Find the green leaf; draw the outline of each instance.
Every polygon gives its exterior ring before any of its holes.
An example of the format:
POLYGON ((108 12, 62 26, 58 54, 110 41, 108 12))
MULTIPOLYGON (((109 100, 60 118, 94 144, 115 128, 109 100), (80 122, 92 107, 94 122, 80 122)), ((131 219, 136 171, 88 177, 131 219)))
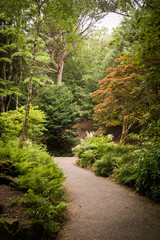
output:
POLYGON ((0 47, 0 52, 7 53, 7 51, 0 47))
POLYGON ((0 58, 0 62, 6 62, 11 63, 12 61, 8 58, 0 58))

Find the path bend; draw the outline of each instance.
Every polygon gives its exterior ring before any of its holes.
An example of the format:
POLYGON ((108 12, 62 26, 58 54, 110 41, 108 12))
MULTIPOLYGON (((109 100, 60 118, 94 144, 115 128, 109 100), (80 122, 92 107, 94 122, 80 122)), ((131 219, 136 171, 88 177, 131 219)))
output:
POLYGON ((54 160, 64 172, 67 179, 65 185, 66 190, 69 197, 70 204, 68 208, 69 216, 69 220, 64 226, 58 237, 58 240, 160 240, 160 205, 154 203, 143 197, 138 196, 135 192, 125 186, 121 186, 107 178, 99 177, 95 176, 94 173, 88 170, 77 167, 75 163, 76 158, 72 157, 56 157, 54 160))

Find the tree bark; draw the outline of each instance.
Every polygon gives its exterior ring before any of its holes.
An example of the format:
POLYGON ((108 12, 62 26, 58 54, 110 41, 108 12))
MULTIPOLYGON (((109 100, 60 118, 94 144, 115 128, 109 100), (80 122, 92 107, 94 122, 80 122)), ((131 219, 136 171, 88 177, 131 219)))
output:
POLYGON ((124 124, 123 126, 121 136, 120 141, 123 141, 127 134, 128 134, 129 130, 129 128, 128 130, 124 124))
POLYGON ((5 107, 6 97, 5 96, 1 96, 0 98, 1 112, 1 113, 5 112, 5 107))
POLYGON ((59 55, 58 60, 58 64, 57 79, 57 84, 60 85, 62 84, 62 78, 64 66, 64 62, 68 55, 70 54, 71 50, 67 51, 67 44, 65 44, 63 50, 59 55))
POLYGON ((64 59, 63 59, 59 62, 58 66, 57 79, 57 84, 60 85, 62 84, 62 79, 64 64, 64 59))
POLYGON ((128 126, 127 119, 129 118, 125 117, 124 116, 124 121, 122 130, 121 137, 120 141, 123 141, 129 132, 130 128, 139 120, 137 118, 132 120, 134 121, 128 126))
POLYGON ((32 54, 31 64, 29 78, 29 85, 27 101, 25 112, 25 117, 23 126, 22 133, 19 143, 19 148, 23 148, 23 145, 26 138, 28 125, 28 119, 30 110, 30 106, 32 97, 32 90, 33 74, 33 70, 35 59, 36 54, 37 50, 37 46, 39 33, 40 15, 40 11, 41 7, 40 2, 38 2, 38 10, 37 17, 36 28, 36 32, 32 54))
MULTIPOLYGON (((6 97, 5 96, 1 96, 1 102, 0 100, 1 104, 1 112, 5 112, 6 108, 5 110, 6 101, 6 97)), ((3 78, 5 82, 6 80, 6 62, 4 62, 3 67, 3 78)), ((6 86, 3 87, 6 88, 6 86)))
MULTIPOLYGON (((13 58, 10 52, 10 59, 11 61, 9 65, 9 72, 8 81, 11 81, 12 79, 13 67, 12 62, 13 58)), ((7 104, 6 109, 6 113, 9 109, 9 108, 11 100, 11 95, 9 95, 8 103, 7 104)))
POLYGON ((6 112, 8 112, 11 100, 11 95, 9 95, 9 96, 6 108, 6 112))
MULTIPOLYGON (((23 75, 22 66, 22 58, 20 55, 20 71, 19 84, 19 89, 21 87, 23 75)), ((18 109, 19 99, 18 95, 16 95, 16 109, 18 109)))

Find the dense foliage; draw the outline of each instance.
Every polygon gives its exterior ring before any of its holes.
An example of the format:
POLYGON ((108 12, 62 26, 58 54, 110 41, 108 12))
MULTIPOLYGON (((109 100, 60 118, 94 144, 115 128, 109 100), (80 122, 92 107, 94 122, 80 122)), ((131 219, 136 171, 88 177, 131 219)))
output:
POLYGON ((73 101, 73 95, 65 85, 55 85, 43 92, 43 93, 39 98, 38 102, 37 103, 42 111, 46 114, 46 121, 47 119, 46 127, 47 131, 45 131, 44 138, 44 142, 47 144, 48 150, 55 154, 61 155, 66 153, 70 154, 72 153, 71 149, 75 144, 74 136, 72 126, 77 121, 76 117, 77 113, 77 105, 71 101, 73 101))
MULTIPOLYGON (((12 139, 19 138, 21 134, 22 130, 25 113, 25 109, 26 108, 22 107, 16 110, 11 110, 7 112, 1 114, 0 119, 1 122, 3 127, 2 132, 2 139, 6 141, 10 139, 12 139)), ((46 129, 44 125, 46 122, 46 118, 44 113, 36 107, 31 106, 28 123, 28 128, 27 139, 29 139, 33 141, 39 142, 43 135, 46 129)))
POLYGON ((106 28, 98 30, 95 29, 93 33, 87 36, 87 38, 83 40, 83 44, 81 47, 80 51, 74 51, 66 61, 64 68, 64 73, 63 80, 72 92, 74 98, 74 102, 76 102, 79 107, 78 114, 81 120, 93 119, 93 108, 96 104, 92 101, 91 94, 93 91, 97 90, 98 86, 97 85, 99 80, 105 76, 107 67, 112 67, 116 66, 114 59, 119 56, 116 48, 109 46, 109 41, 110 43, 112 37, 107 34, 107 29, 106 28))
POLYGON ((155 121, 159 119, 159 86, 157 85, 155 90, 154 86, 149 83, 143 87, 144 82, 144 78, 146 73, 145 65, 141 66, 138 66, 136 57, 131 56, 126 56, 126 60, 125 58, 116 59, 116 61, 123 61, 123 63, 116 68, 112 68, 108 69, 109 74, 103 79, 99 83, 100 87, 97 91, 92 94, 93 100, 99 104, 95 108, 95 113, 94 118, 98 121, 99 125, 114 126, 119 125, 123 125, 122 138, 127 134, 132 125, 138 122, 141 123, 145 121, 155 121), (155 112, 153 114, 153 108, 155 112))
POLYGON ((66 205, 63 201, 63 195, 62 184, 64 180, 64 177, 62 172, 53 161, 52 157, 48 154, 44 148, 34 145, 29 141, 25 143, 23 149, 18 149, 18 141, 14 140, 15 141, 9 141, 7 144, 1 141, 0 142, 0 153, 1 159, 6 159, 10 160, 13 164, 15 168, 15 173, 17 177, 16 185, 15 186, 25 194, 20 199, 16 199, 18 203, 24 205, 31 217, 40 221, 45 230, 52 232, 49 234, 56 233, 59 229, 60 225, 64 212, 66 205))
POLYGON ((159 52, 160 50, 158 42, 160 41, 158 33, 159 32, 158 15, 158 10, 156 10, 155 5, 151 7, 143 6, 143 8, 132 11, 130 19, 125 19, 113 35, 114 39, 111 41, 111 45, 116 46, 121 52, 122 57, 114 60, 120 64, 115 68, 109 68, 107 76, 99 82, 100 88, 92 94, 93 98, 98 104, 95 109, 95 120, 102 126, 112 126, 121 124, 123 126, 122 139, 133 124, 137 123, 142 124, 150 122, 156 122, 159 118, 160 93, 159 70, 159 52))

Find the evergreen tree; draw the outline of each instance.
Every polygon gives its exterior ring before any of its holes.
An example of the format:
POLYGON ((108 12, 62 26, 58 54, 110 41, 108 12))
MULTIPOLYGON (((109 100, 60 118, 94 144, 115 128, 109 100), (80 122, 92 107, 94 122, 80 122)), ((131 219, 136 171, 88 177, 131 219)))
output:
POLYGON ((71 101, 73 101, 73 96, 71 92, 64 84, 60 85, 55 85, 49 88, 41 94, 41 95, 37 103, 41 110, 46 114, 46 118, 47 122, 46 127, 47 131, 45 133, 44 137, 44 141, 47 146, 49 151, 54 153, 55 154, 62 154, 66 153, 71 154, 71 150, 72 148, 75 144, 73 131, 72 127, 74 123, 78 120, 76 116, 77 116, 77 105, 71 101))

